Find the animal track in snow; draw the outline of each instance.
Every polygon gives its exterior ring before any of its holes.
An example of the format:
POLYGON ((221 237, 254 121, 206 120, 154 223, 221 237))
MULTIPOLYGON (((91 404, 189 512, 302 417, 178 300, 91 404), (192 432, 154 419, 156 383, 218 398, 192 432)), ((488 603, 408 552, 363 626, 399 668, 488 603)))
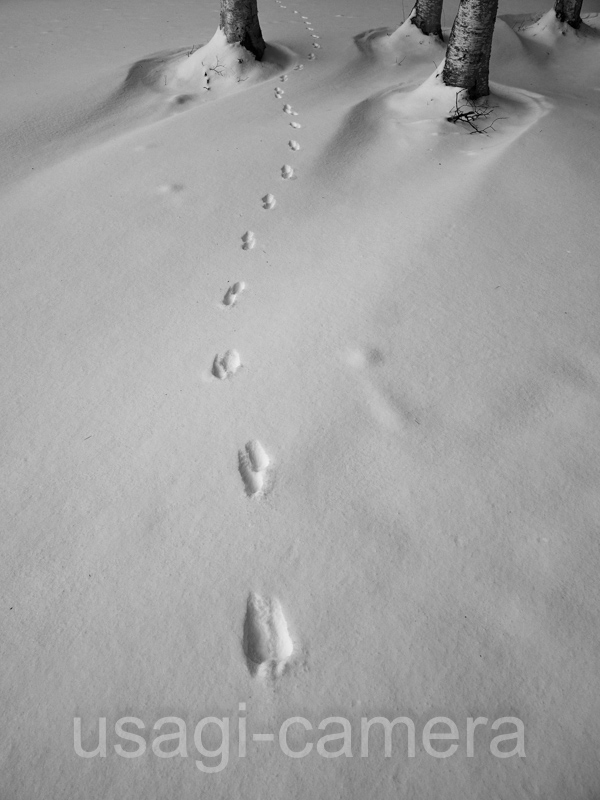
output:
POLYGON ((239 462, 238 467, 247 495, 251 497, 255 496, 260 493, 263 488, 264 482, 264 474, 254 472, 251 467, 247 454, 240 450, 238 454, 239 462))
POLYGON ((247 250, 253 249, 256 244, 255 235, 252 231, 248 231, 241 237, 243 242, 242 249, 247 250))
POLYGON ((318 43, 316 42, 312 44, 313 48, 319 49, 322 46, 318 43))
POLYGON ((263 673, 270 668, 273 676, 280 676, 285 668, 285 664, 293 654, 293 642, 289 633, 287 623, 280 604, 277 598, 265 598, 252 591, 248 596, 243 635, 243 647, 250 671, 254 674, 260 669, 263 673))
POLYGON ((292 150, 296 151, 300 150, 300 146, 298 142, 294 140, 290 140, 288 143, 289 146, 292 150))
POLYGON ((320 37, 320 36, 316 34, 312 34, 312 38, 315 39, 319 39, 320 37))
POLYGON ((263 488, 266 474, 267 467, 269 466, 270 460, 261 443, 256 440, 251 440, 245 446, 245 450, 238 450, 238 467, 247 495, 252 497, 260 493, 263 488))
POLYGON ((246 451, 252 468, 254 472, 264 472, 269 465, 270 461, 269 457, 261 444, 258 440, 252 440, 246 444, 246 451))
POLYGON ((290 179, 294 176, 294 172, 293 168, 289 165, 284 165, 281 169, 281 174, 283 179, 290 179))
POLYGON ((262 198, 263 208, 269 210, 273 208, 276 204, 276 200, 274 196, 270 192, 262 198))
POLYGON ((280 81, 283 82, 287 81, 289 76, 286 74, 285 74, 280 77, 280 81))
POLYGON ((302 15, 302 19, 307 20, 308 18, 309 17, 303 16, 302 15))
POLYGON ((288 114, 290 115, 297 116, 299 112, 295 112, 289 104, 285 104, 283 107, 283 111, 288 114))
POLYGON ((296 129, 298 129, 302 127, 300 123, 294 121, 290 123, 290 126, 296 129))
POLYGON ((304 69, 304 65, 303 64, 299 64, 294 67, 295 68, 293 69, 298 71, 304 69))
POLYGON ((233 286, 229 287, 226 292, 223 301, 223 305, 230 306, 235 304, 237 300, 238 296, 245 288, 245 282, 236 282, 233 286))
POLYGON ((311 53, 307 56, 308 60, 314 60, 316 57, 317 56, 313 53, 311 53))
POLYGON ((278 87, 276 89, 275 87, 274 93, 277 100, 285 94, 284 90, 278 87))
POLYGON ((217 354, 213 362, 212 373, 213 375, 221 380, 223 380, 235 374, 241 365, 241 360, 239 354, 236 350, 228 350, 222 358, 217 354))

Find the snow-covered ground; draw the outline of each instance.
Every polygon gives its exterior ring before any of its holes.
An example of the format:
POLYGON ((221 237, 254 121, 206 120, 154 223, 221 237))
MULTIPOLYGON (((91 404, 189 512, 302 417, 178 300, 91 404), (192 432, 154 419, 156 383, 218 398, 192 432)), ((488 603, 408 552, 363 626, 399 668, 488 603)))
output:
MULTIPOLYGON (((0 795, 4 800, 153 798, 401 798, 581 800, 600 796, 600 644, 600 314, 600 160, 600 0, 585 0, 586 26, 576 33, 557 24, 546 0, 501 0, 493 48, 487 136, 447 121, 457 97, 438 77, 445 47, 406 23, 410 3, 351 0, 259 0, 259 15, 268 50, 261 66, 219 38, 217 2, 138 0, 6 0, 2 3, 0 160, 2 401, 1 697, 4 734, 0 795), (391 758, 384 755, 383 727, 372 727, 368 757, 361 756, 361 718, 408 716, 416 726, 416 754, 409 758, 404 726, 395 728, 391 758), (194 742, 195 725, 207 716, 230 720, 230 751, 207 759, 194 742), (443 760, 426 752, 422 730, 436 716, 456 723, 458 750, 443 760), (489 744, 516 725, 491 726, 505 716, 523 722, 525 756, 497 757, 489 744), (343 731, 341 724, 317 725, 332 715, 349 720, 352 750, 328 759, 315 746, 321 737, 343 731), (126 759, 113 746, 137 749, 114 731, 125 716, 142 720, 146 753, 126 759), (100 717, 107 720, 107 757, 76 755, 73 718, 80 718, 82 749, 97 748, 100 717), (151 749, 156 736, 179 731, 179 755, 161 759, 151 749), (281 725, 301 716, 288 730, 289 748, 315 747, 302 759, 288 756, 277 743, 281 725), (186 721, 186 758, 180 723, 152 726, 166 716, 186 721), (247 727, 247 755, 239 756, 240 718, 247 727), (488 719, 476 728, 468 749, 468 717, 488 719), (274 733, 275 741, 252 741, 253 733, 274 733)), ((203 746, 217 750, 226 737, 214 721, 204 728, 203 746)), ((443 18, 447 35, 458 3, 449 2, 443 18)))

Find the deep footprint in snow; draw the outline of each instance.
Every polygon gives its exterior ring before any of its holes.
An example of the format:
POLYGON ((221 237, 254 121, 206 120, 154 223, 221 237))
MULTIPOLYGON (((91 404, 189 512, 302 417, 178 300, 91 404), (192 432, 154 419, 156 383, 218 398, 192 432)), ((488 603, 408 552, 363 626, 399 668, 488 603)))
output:
POLYGON ((273 208, 276 204, 276 200, 274 196, 270 192, 262 198, 263 208, 269 210, 273 208))
POLYGON ((284 165, 281 169, 281 174, 283 179, 287 180, 291 179, 294 175, 294 171, 292 167, 289 165, 284 165))
POLYGON ((287 662, 293 654, 293 642, 289 633, 287 623, 280 603, 277 598, 265 598, 252 591, 248 596, 243 635, 243 647, 251 673, 254 674, 260 670, 264 675, 270 669, 272 676, 277 677, 281 675, 287 662))
POLYGON ((232 286, 228 288, 226 292, 222 303, 226 306, 231 306, 235 304, 238 298, 238 296, 245 288, 245 282, 236 282, 232 286))
POLYGON ((249 250, 254 248, 256 244, 255 235, 252 231, 248 231, 242 235, 242 240, 243 244, 242 245, 242 249, 249 250))
POLYGON ((251 440, 245 446, 245 450, 238 450, 238 467, 247 495, 253 497, 259 494, 263 490, 267 469, 270 463, 269 457, 260 442, 256 440, 251 440))
POLYGON ((239 354, 236 350, 229 350, 222 357, 217 354, 215 357, 213 362, 212 373, 218 379, 223 380, 235 374, 241 366, 241 360, 239 354))

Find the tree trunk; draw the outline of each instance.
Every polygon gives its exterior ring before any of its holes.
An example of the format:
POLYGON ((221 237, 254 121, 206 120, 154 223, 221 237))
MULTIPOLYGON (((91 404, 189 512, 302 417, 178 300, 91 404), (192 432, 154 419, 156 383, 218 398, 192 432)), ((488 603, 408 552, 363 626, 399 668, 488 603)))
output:
POLYGON ((583 0, 556 0, 554 8, 556 16, 561 22, 566 22, 572 27, 576 29, 580 27, 582 21, 580 14, 583 0))
POLYGON ((262 58, 266 47, 262 34, 258 17, 257 0, 221 0, 220 13, 220 27, 224 32, 228 43, 239 43, 246 49, 252 53, 259 62, 262 58))
POLYGON ((494 26, 498 7, 498 0, 461 0, 459 8, 450 35, 443 74, 443 80, 446 85, 466 88, 472 100, 489 94, 489 64, 494 26))
POLYGON ((437 36, 443 41, 441 22, 443 0, 416 0, 414 11, 414 15, 411 19, 412 24, 416 25, 424 34, 437 36))

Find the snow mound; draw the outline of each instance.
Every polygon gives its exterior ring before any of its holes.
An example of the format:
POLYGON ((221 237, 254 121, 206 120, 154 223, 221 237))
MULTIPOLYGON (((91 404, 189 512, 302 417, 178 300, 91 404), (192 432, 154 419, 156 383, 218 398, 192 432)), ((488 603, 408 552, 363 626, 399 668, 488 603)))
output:
POLYGON ((348 114, 323 154, 319 170, 346 180, 356 168, 382 178, 392 167, 402 170, 407 159, 422 158, 435 163, 442 154, 447 157, 462 153, 472 154, 508 145, 522 134, 552 107, 546 97, 528 90, 491 83, 491 95, 474 103, 469 100, 464 89, 445 85, 442 78, 443 62, 424 82, 412 89, 394 87, 378 93, 356 105, 348 114), (451 119, 460 113, 468 116, 453 123, 451 119))
POLYGON ((410 63, 438 61, 444 57, 446 46, 437 36, 426 35, 411 21, 414 14, 414 9, 407 19, 396 29, 384 27, 368 30, 354 37, 354 41, 359 50, 365 55, 378 61, 400 64, 406 57, 410 63))
POLYGON ((144 88, 173 96, 180 105, 198 99, 211 99, 252 86, 272 78, 295 63, 298 57, 290 50, 280 45, 267 44, 263 60, 259 61, 239 43, 229 44, 222 29, 218 28, 211 40, 201 47, 158 53, 135 63, 131 68, 124 83, 124 90, 137 91, 144 88))
POLYGON ((577 30, 572 27, 565 22, 561 22, 556 16, 555 11, 551 9, 530 25, 522 27, 519 31, 519 35, 526 39, 535 40, 546 47, 554 47, 560 42, 565 42, 570 46, 581 40, 589 39, 598 40, 600 36, 600 32, 596 29, 599 14, 588 15, 577 30))
POLYGON ((488 137, 489 146, 506 143, 507 139, 511 141, 528 128, 541 116, 550 110, 551 104, 541 95, 518 88, 510 87, 490 82, 491 95, 474 102, 469 100, 464 89, 445 85, 442 78, 443 62, 431 76, 418 87, 408 92, 394 92, 386 98, 386 104, 391 114, 402 127, 405 134, 409 135, 413 130, 415 142, 421 141, 424 133, 436 136, 453 136, 461 122, 455 118, 460 111, 464 115, 471 112, 473 125, 466 122, 458 130, 471 134, 482 132, 492 123, 494 127, 493 136, 488 137))

